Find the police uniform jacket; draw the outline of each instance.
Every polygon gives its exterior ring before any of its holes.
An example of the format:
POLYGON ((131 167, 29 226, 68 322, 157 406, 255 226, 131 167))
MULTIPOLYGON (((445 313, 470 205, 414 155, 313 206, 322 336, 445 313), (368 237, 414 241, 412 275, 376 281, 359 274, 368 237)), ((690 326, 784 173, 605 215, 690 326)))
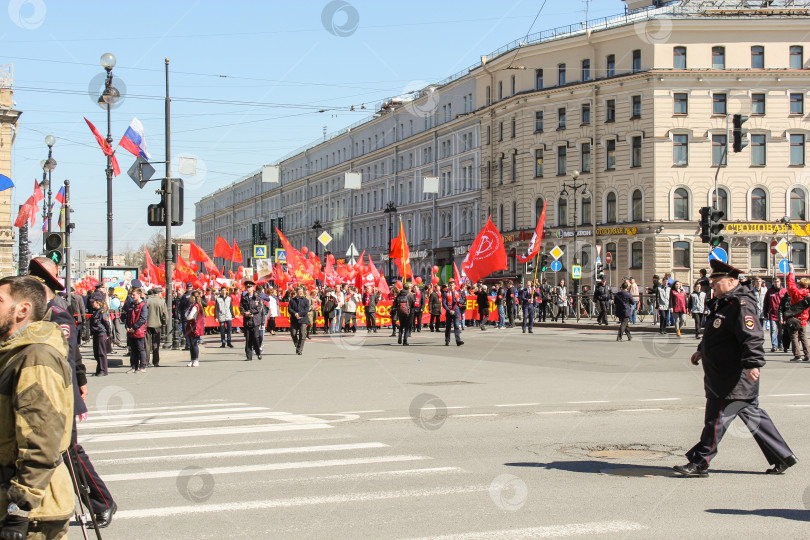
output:
POLYGON ((716 399, 743 400, 758 398, 759 380, 750 382, 743 370, 761 367, 765 364, 763 344, 763 331, 758 317, 756 299, 752 290, 747 285, 739 285, 734 289, 710 302, 710 313, 708 317, 704 336, 698 348, 701 353, 704 372, 704 384, 706 397, 716 399))
MULTIPOLYGON (((251 296, 244 292, 240 300, 240 311, 243 317, 243 325, 248 327, 255 328, 261 327, 264 323, 266 313, 264 303, 259 296, 255 295, 251 296)), ((306 317, 306 313, 303 315, 306 317)))
POLYGON ((74 415, 82 415, 88 412, 84 401, 81 397, 80 387, 87 385, 86 368, 83 363, 78 344, 79 335, 73 317, 62 307, 65 301, 57 296, 46 304, 49 310, 43 319, 57 324, 68 343, 68 352, 65 358, 72 369, 72 382, 74 397, 74 415))

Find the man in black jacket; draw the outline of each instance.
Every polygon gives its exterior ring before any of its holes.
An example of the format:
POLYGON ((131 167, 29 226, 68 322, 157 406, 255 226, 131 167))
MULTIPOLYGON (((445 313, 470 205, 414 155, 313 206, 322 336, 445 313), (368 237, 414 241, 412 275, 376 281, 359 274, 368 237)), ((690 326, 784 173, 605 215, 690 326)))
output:
POLYGON ((608 318, 607 318, 609 302, 609 292, 606 285, 606 280, 602 276, 594 289, 594 300, 597 305, 598 310, 597 325, 608 325, 608 318))
POLYGON ((408 345, 408 338, 410 334, 415 301, 414 297, 409 291, 406 285, 398 293, 394 300, 393 305, 399 325, 398 343, 404 346, 408 345))
POLYGON ((376 321, 376 316, 377 293, 372 285, 366 285, 362 300, 365 312, 367 332, 377 332, 376 321))
POLYGON ((686 455, 690 462, 685 465, 673 467, 678 474, 693 477, 707 477, 710 460, 717 454, 717 447, 732 421, 738 416, 744 421, 772 468, 767 470, 767 474, 781 474, 798 461, 777 430, 767 412, 758 406, 760 369, 764 364, 763 331, 759 321, 756 299, 751 288, 739 281, 740 270, 717 260, 711 260, 711 282, 715 297, 712 301, 705 332, 697 351, 690 357, 693 365, 703 362, 706 403, 704 428, 700 440, 686 455))
POLYGON ((506 310, 506 316, 508 320, 508 328, 514 328, 515 313, 517 302, 517 291, 512 282, 508 281, 506 284, 505 298, 506 310))
POLYGON ((306 340, 306 333, 308 322, 308 314, 310 310, 310 304, 309 299, 305 296, 303 287, 300 286, 296 288, 296 296, 291 299, 288 305, 288 309, 290 322, 290 331, 297 355, 302 355, 304 344, 306 340))
POLYGON ((252 281, 244 281, 245 289, 240 299, 240 309, 243 319, 243 328, 245 336, 245 345, 246 361, 251 361, 254 351, 260 361, 262 358, 261 353, 260 336, 266 313, 262 298, 255 293, 255 283, 252 281))
POLYGON ((482 331, 485 331, 488 320, 489 312, 489 302, 490 298, 487 292, 486 284, 480 284, 477 292, 476 293, 476 298, 479 314, 479 326, 482 331))

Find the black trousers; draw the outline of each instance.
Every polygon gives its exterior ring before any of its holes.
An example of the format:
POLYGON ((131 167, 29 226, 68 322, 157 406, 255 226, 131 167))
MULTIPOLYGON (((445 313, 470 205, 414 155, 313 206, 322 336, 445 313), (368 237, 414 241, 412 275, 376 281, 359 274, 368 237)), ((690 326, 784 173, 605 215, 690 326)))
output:
POLYGON ((538 305, 538 321, 540 322, 544 322, 546 321, 547 311, 547 301, 544 301, 538 305))
POLYGON ((598 304, 599 311, 597 319, 597 325, 602 323, 606 325, 608 324, 608 305, 607 301, 599 299, 598 304))
POLYGON ((404 315, 404 314, 399 313, 397 314, 399 325, 399 329, 398 342, 402 342, 407 343, 407 341, 411 331, 411 326, 412 318, 413 314, 404 315))
POLYGON ((245 336, 245 352, 248 360, 252 359, 253 351, 257 355, 261 354, 260 349, 260 342, 262 327, 248 327, 246 326, 243 328, 245 336))
POLYGON ((370 308, 366 308, 366 326, 368 331, 376 330, 376 319, 375 315, 376 305, 370 308))
POLYGON ((429 327, 432 333, 433 332, 438 332, 439 325, 440 321, 440 315, 435 315, 431 313, 430 318, 429 327))
POLYGON ((291 320, 290 327, 290 332, 292 339, 294 345, 297 353, 302 352, 306 341, 307 327, 307 323, 298 323, 291 320))
POLYGON ((479 315, 480 319, 479 322, 479 326, 482 331, 486 331, 486 325, 488 321, 489 313, 488 311, 479 311, 479 315))
POLYGON ((618 333, 618 339, 621 339, 623 334, 627 335, 628 339, 631 339, 631 336, 629 328, 630 317, 622 317, 620 327, 618 333))
POLYGON ((92 336, 93 351, 94 357, 97 362, 97 366, 95 374, 98 375, 101 373, 108 374, 108 365, 107 352, 109 341, 107 334, 103 333, 94 333, 92 336))
POLYGON ((695 323, 695 332, 696 336, 700 335, 700 331, 702 326, 703 326, 703 322, 704 314, 702 313, 692 313, 695 323))
POLYGON ((146 352, 147 358, 147 364, 151 364, 158 367, 160 360, 161 334, 160 328, 152 328, 148 327, 145 339, 146 352))
POLYGON ((450 337, 451 327, 454 329, 455 339, 457 343, 461 341, 460 328, 460 312, 457 310, 452 312, 448 311, 445 312, 445 339, 446 343, 450 343, 450 337))
POLYGON ((131 368, 136 370, 139 369, 146 370, 146 357, 145 338, 138 338, 129 336, 127 339, 130 350, 130 360, 131 368))
POLYGON ((422 326, 422 312, 421 308, 416 307, 411 315, 411 327, 413 331, 417 331, 421 332, 422 326))
POLYGON ((506 314, 508 321, 508 327, 514 327, 515 311, 515 305, 511 303, 507 302, 505 305, 506 314))
POLYGON ((74 471, 76 472, 76 480, 81 485, 82 476, 79 469, 83 471, 87 479, 90 499, 93 508, 93 512, 97 514, 101 513, 108 509, 113 503, 113 499, 106 485, 99 476, 82 446, 77 443, 77 435, 76 423, 74 415, 71 443, 68 453, 72 462, 74 471))
POLYGON ((535 314, 535 305, 532 303, 525 303, 523 306, 523 317, 522 328, 525 333, 528 322, 528 328, 530 332, 533 330, 533 326, 535 314))
POLYGON ((772 465, 780 463, 793 454, 787 444, 779 433, 766 411, 758 407, 758 397, 750 400, 731 400, 707 398, 705 413, 704 426, 700 440, 686 455, 690 462, 702 466, 708 466, 713 457, 717 454, 717 447, 734 419, 739 416, 744 422, 756 441, 768 462, 772 465))

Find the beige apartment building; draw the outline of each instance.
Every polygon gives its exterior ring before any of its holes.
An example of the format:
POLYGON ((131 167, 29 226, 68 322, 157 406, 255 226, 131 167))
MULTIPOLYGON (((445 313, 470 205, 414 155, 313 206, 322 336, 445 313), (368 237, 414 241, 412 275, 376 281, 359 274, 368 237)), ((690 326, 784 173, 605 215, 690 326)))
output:
POLYGON ((481 205, 484 221, 488 213, 504 235, 510 255, 510 273, 521 273, 510 251, 524 252, 543 205, 548 204, 543 252, 558 244, 563 250, 563 271, 545 277, 569 280, 575 254, 583 270, 582 284, 591 284, 598 248, 603 262, 608 251, 613 261, 604 270, 615 287, 624 276, 634 276, 639 283, 649 285, 653 274, 669 273, 691 286, 701 268, 708 268, 709 248, 699 240, 699 208, 712 205, 717 166, 722 160, 717 181, 718 205, 726 214, 725 248, 733 265, 753 274, 772 274, 779 258, 770 255, 770 242, 784 237, 793 242, 791 258, 801 275, 807 273, 810 226, 807 221, 810 179, 805 161, 810 124, 806 110, 810 83, 810 11, 806 2, 714 2, 671 2, 662 7, 631 12, 624 17, 558 29, 530 37, 527 44, 513 44, 469 69, 476 82, 477 116, 481 121, 481 205), (746 114, 747 146, 739 153, 731 152, 731 114, 746 114), (788 216, 789 226, 778 222, 788 216))
MULTIPOLYGON (((16 134, 17 122, 22 112, 14 109, 13 94, 13 72, 12 65, 0 66, 0 173, 11 178, 12 148, 16 134)), ((15 231, 12 227, 13 220, 17 215, 17 209, 11 207, 11 200, 13 188, 0 192, 0 276, 7 276, 16 274, 16 265, 13 258, 15 231)))

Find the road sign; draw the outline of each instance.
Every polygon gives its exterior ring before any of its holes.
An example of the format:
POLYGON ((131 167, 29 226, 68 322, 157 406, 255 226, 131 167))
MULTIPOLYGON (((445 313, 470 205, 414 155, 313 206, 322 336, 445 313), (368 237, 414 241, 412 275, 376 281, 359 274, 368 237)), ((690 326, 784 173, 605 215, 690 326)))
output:
POLYGON ((778 243, 777 240, 772 240, 770 243, 770 251, 771 255, 775 255, 777 254, 777 250, 776 247, 778 243))
POLYGON ((562 266, 561 262, 558 260, 556 260, 551 263, 550 267, 552 271, 557 272, 561 270, 562 266))
POLYGON ((610 252, 606 252, 605 259, 606 264, 610 265, 612 262, 612 253, 610 252))
POLYGON ((784 274, 788 274, 789 272, 789 261, 786 259, 782 259, 779 263, 779 268, 780 272, 784 274))
POLYGON ((279 263, 286 264, 286 250, 282 248, 276 248, 275 253, 275 259, 276 263, 279 263))
POLYGON ((318 241, 325 247, 331 242, 333 238, 328 232, 324 231, 321 235, 318 236, 318 241))
POLYGON ((554 248, 548 253, 556 260, 563 256, 564 252, 559 246, 554 246, 554 248))
POLYGON ((724 263, 728 263, 728 255, 724 248, 717 247, 712 250, 709 255, 709 261, 714 260, 718 260, 724 263))
POLYGON ((598 256, 595 261, 594 264, 601 264, 602 260, 601 262, 601 257, 598 256))
POLYGON ((777 252, 786 258, 789 252, 789 244, 786 239, 783 238, 777 243, 776 248, 777 252))
POLYGON ((573 265, 572 268, 572 279, 581 279, 582 270, 581 266, 577 265, 573 265))
POLYGON ((354 244, 355 243, 351 243, 346 253, 346 257, 351 257, 351 258, 359 256, 359 253, 357 249, 354 244))
POLYGON ((267 245, 253 245, 253 258, 258 259, 267 259, 267 245))

